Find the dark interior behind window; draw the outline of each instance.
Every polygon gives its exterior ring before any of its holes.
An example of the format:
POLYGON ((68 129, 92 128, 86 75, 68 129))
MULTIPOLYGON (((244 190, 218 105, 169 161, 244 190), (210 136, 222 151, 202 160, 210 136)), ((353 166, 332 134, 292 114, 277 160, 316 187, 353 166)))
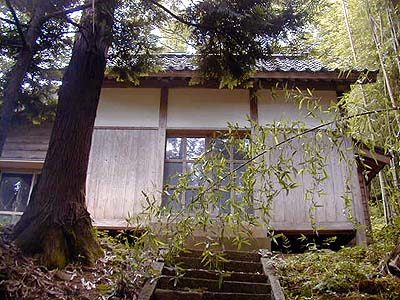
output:
POLYGON ((33 174, 20 174, 4 173, 1 175, 0 192, 0 211, 6 211, 23 212, 26 206, 28 201, 32 183, 33 178, 33 174))

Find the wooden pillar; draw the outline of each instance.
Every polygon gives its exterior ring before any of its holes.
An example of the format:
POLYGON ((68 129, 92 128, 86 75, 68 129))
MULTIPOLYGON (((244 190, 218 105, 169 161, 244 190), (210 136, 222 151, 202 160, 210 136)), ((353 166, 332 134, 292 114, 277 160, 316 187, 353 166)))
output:
POLYGON ((163 87, 161 88, 160 99, 160 103, 159 122, 159 129, 166 129, 167 125, 167 118, 168 98, 168 87, 163 87))
POLYGON ((250 89, 249 93, 250 111, 250 118, 253 122, 258 123, 258 100, 257 95, 258 87, 254 87, 250 89))
MULTIPOLYGON (((168 87, 162 87, 160 93, 160 104, 159 117, 158 140, 159 155, 161 163, 159 167, 160 181, 159 182, 160 192, 162 191, 164 175, 164 163, 165 157, 166 137, 167 119, 168 101, 168 97, 169 91, 168 87)), ((162 197, 160 197, 159 200, 160 206, 162 201, 162 197)))
POLYGON ((372 229, 369 205, 370 194, 364 174, 363 170, 361 167, 357 167, 357 170, 360 187, 361 193, 361 201, 364 213, 364 219, 365 217, 364 223, 366 224, 367 234, 367 242, 369 245, 372 241, 372 229))

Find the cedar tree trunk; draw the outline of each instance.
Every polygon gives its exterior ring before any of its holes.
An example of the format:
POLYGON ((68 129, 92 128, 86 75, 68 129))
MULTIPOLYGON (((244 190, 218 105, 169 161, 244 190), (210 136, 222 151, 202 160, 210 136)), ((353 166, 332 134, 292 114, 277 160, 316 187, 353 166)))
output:
POLYGON ((17 59, 16 63, 10 72, 8 81, 5 88, 3 99, 3 104, 1 114, 1 119, 0 123, 1 127, 0 132, 0 155, 1 155, 9 129, 11 128, 13 118, 17 104, 17 100, 19 95, 22 83, 29 66, 32 62, 34 53, 34 46, 40 34, 42 23, 42 18, 51 10, 52 6, 51 1, 44 0, 39 2, 38 2, 28 29, 24 37, 25 43, 19 53, 17 59))
POLYGON ((15 227, 14 232, 17 245, 27 254, 38 254, 42 263, 52 268, 61 268, 70 262, 78 260, 88 265, 93 265, 96 259, 103 254, 102 250, 93 232, 90 217, 85 204, 85 194, 86 176, 93 129, 106 63, 106 54, 111 43, 113 19, 116 0, 96 0, 96 6, 94 12, 90 9, 85 12, 80 25, 80 32, 76 39, 69 65, 64 75, 59 93, 59 99, 56 117, 45 162, 40 179, 33 193, 32 198, 25 212, 15 227))

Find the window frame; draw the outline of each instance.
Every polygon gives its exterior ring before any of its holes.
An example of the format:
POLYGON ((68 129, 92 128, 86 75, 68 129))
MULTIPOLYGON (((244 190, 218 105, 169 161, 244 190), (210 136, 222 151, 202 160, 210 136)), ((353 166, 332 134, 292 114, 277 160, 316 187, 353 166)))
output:
MULTIPOLYGON (((37 183, 38 177, 40 174, 40 170, 18 169, 4 169, 0 170, 0 185, 1 185, 4 174, 11 174, 32 175, 32 178, 30 186, 29 191, 27 202, 25 208, 27 207, 30 201, 35 184, 37 183)), ((18 211, 0 210, 0 216, 20 216, 25 212, 23 211, 18 211)))
MULTIPOLYGON (((223 134, 229 131, 227 130, 198 130, 193 129, 189 130, 168 130, 165 138, 164 157, 163 188, 163 193, 161 205, 165 207, 168 202, 166 195, 165 197, 166 186, 168 186, 168 191, 174 191, 173 185, 170 185, 169 180, 166 176, 166 163, 175 163, 182 162, 182 174, 188 170, 187 165, 196 161, 196 158, 192 159, 187 159, 187 138, 205 138, 205 145, 204 152, 209 151, 212 144, 212 139, 223 139, 223 134), (182 138, 181 143, 185 143, 182 147, 182 158, 174 159, 167 158, 167 147, 169 138, 182 138)), ((227 158, 227 165, 229 165, 229 171, 232 171, 239 165, 249 161, 249 159, 235 159, 233 148, 229 149, 229 158, 227 158)), ((238 140, 247 138, 251 141, 251 134, 250 130, 239 130, 236 132, 238 140)), ((181 203, 187 203, 186 192, 181 194, 181 203)), ((227 199, 235 197, 236 192, 232 189, 227 199)), ((200 186, 191 186, 186 190, 198 190, 200 186)), ((229 211, 221 211, 221 207, 219 205, 217 214, 224 213, 229 213, 229 211)), ((225 186, 221 185, 215 189, 217 190, 221 188, 225 186)))

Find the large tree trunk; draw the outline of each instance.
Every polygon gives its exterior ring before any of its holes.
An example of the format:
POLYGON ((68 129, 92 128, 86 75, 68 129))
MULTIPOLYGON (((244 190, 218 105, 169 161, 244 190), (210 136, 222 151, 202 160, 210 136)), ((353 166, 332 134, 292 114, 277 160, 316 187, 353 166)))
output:
POLYGON ((8 81, 4 93, 0 125, 1 125, 0 134, 0 155, 1 155, 9 129, 11 128, 12 123, 12 119, 16 110, 17 102, 23 80, 28 69, 33 60, 35 43, 41 33, 42 19, 46 13, 50 12, 52 5, 51 1, 45 0, 38 2, 28 29, 24 37, 25 43, 18 55, 16 63, 10 72, 8 81))
POLYGON ((102 251, 92 230, 91 220, 85 204, 85 194, 86 176, 93 129, 106 63, 106 54, 111 43, 113 18, 116 0, 97 0, 95 11, 87 10, 82 18, 80 31, 73 48, 72 58, 64 75, 60 91, 56 118, 50 141, 49 147, 41 177, 25 212, 15 227, 16 244, 25 252, 31 254, 39 254, 44 264, 50 267, 63 267, 71 261, 80 259, 84 264, 92 265, 98 257, 102 255, 102 251))

